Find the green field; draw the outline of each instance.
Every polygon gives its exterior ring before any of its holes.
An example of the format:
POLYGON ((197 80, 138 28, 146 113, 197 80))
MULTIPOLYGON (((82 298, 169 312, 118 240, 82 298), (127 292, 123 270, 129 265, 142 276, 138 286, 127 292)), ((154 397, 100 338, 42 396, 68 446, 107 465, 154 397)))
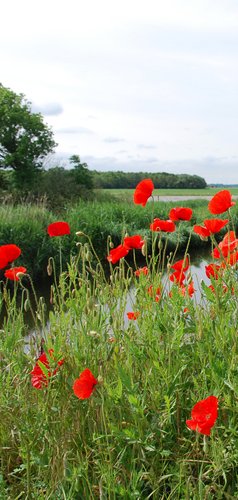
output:
MULTIPOLYGON (((157 196, 212 196, 223 188, 213 188, 209 188, 201 189, 155 189, 153 194, 157 196)), ((101 191, 117 196, 126 195, 133 195, 135 189, 105 189, 101 191)), ((223 189, 228 189, 234 195, 238 195, 238 187, 233 188, 225 187, 223 189)))

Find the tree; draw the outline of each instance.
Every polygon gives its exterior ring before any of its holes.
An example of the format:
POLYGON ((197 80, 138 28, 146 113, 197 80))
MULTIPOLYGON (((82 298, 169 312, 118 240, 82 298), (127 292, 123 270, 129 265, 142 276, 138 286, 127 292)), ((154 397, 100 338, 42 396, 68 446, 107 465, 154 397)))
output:
POLYGON ((16 187, 23 189, 31 187, 33 185, 37 172, 42 168, 43 160, 56 146, 51 129, 43 122, 43 116, 39 113, 33 113, 31 110, 31 103, 26 100, 24 94, 18 94, 0 84, 0 168, 9 168, 13 169, 13 176, 16 187))
POLYGON ((79 185, 81 185, 85 187, 85 188, 89 190, 93 188, 93 178, 92 173, 88 170, 88 166, 87 163, 81 163, 80 156, 78 155, 72 155, 69 159, 70 163, 74 166, 74 174, 75 182, 79 185))

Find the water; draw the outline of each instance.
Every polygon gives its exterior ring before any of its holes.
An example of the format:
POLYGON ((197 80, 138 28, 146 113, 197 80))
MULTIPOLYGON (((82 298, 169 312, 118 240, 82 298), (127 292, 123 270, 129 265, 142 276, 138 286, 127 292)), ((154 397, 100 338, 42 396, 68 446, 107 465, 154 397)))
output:
MULTIPOLYGON (((205 271, 205 266, 212 260, 208 253, 199 251, 199 254, 191 256, 191 265, 189 269, 191 275, 194 283, 195 292, 193 298, 196 304, 201 302, 201 280, 207 285, 211 284, 210 281, 207 277, 205 271)), ((28 313, 26 313, 25 320, 29 327, 29 333, 24 337, 25 345, 24 352, 28 353, 31 345, 39 345, 39 337, 41 337, 41 332, 37 332, 33 323, 32 316, 28 313)), ((127 315, 128 312, 135 311, 135 291, 133 287, 129 291, 125 309, 124 322, 126 329, 129 322, 127 315)), ((43 296, 48 309, 46 314, 49 315, 50 308, 50 284, 49 282, 35 290, 38 297, 43 296)), ((167 273, 162 280, 168 293, 172 284, 168 279, 167 273)), ((50 324, 48 320, 45 330, 47 332, 50 328, 50 324)), ((176 260, 179 260, 179 256, 176 260)))

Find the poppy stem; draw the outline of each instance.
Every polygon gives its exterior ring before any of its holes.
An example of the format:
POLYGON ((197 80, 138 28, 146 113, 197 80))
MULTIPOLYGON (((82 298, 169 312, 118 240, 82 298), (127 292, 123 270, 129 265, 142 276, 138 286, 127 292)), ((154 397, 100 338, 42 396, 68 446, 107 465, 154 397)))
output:
POLYGON ((62 243, 60 238, 59 241, 59 255, 60 271, 60 276, 62 273, 62 243))

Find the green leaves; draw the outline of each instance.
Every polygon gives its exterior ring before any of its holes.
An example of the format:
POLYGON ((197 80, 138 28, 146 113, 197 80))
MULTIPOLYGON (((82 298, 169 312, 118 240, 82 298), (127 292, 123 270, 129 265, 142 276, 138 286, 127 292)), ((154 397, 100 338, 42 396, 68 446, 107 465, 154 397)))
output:
POLYGON ((23 94, 17 94, 0 84, 0 168, 12 168, 14 171, 14 178, 16 186, 21 189, 32 185, 35 177, 36 170, 42 167, 42 162, 44 158, 48 153, 52 152, 56 144, 53 138, 53 133, 49 127, 44 123, 42 115, 38 113, 32 113, 31 108, 31 103, 28 102, 23 94))

